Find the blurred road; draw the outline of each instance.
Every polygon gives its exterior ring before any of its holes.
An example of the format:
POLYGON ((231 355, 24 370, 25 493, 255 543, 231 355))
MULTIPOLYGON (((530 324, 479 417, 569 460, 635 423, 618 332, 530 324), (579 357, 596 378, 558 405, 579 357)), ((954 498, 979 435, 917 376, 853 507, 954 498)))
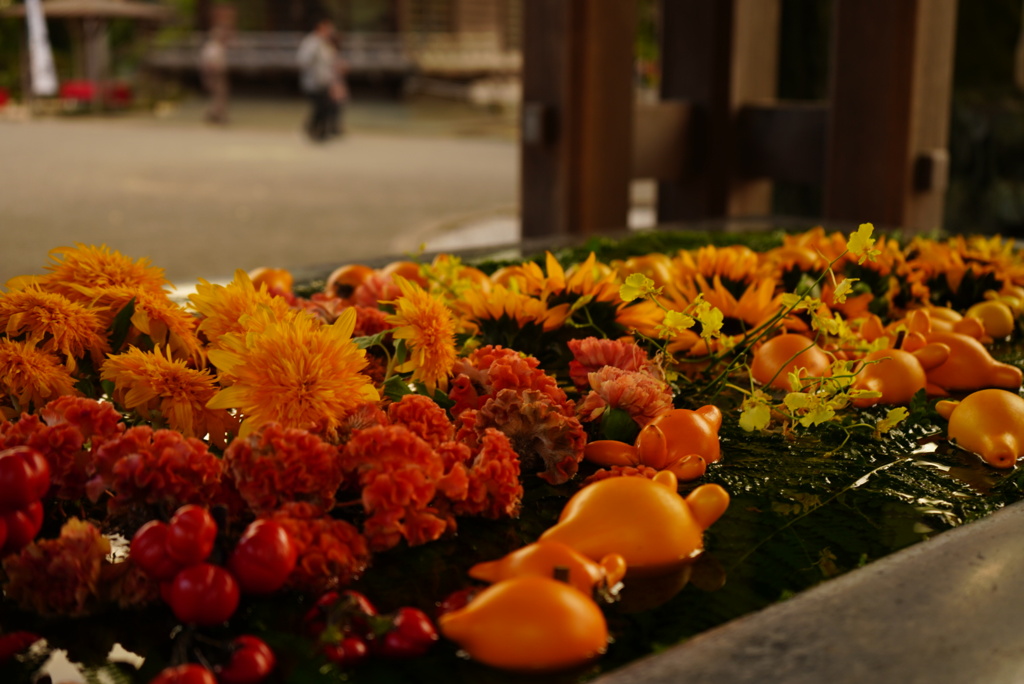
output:
POLYGON ((196 101, 146 114, 38 118, 30 121, 0 117, 0 284, 17 275, 42 272, 50 248, 74 243, 105 244, 131 257, 149 257, 176 283, 193 284, 196 278, 229 279, 234 269, 267 266, 298 267, 340 263, 411 252, 455 226, 493 216, 513 216, 517 200, 518 154, 512 117, 445 103, 356 102, 350 109, 347 136, 323 145, 310 142, 299 133, 307 105, 301 100, 233 101, 231 125, 219 129, 202 123, 202 102, 196 101))

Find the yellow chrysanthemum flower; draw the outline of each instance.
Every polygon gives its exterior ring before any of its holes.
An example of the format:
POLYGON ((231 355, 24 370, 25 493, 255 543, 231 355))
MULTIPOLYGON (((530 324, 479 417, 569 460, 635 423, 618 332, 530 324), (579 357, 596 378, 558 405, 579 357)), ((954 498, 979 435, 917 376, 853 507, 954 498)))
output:
POLYGON ((167 346, 175 358, 198 360, 203 359, 202 346, 195 332, 197 323, 195 317, 163 293, 157 293, 138 287, 110 287, 93 290, 93 305, 102 311, 108 326, 112 325, 117 316, 129 303, 133 301, 133 310, 130 320, 131 328, 124 342, 140 346, 140 337, 146 335, 155 346, 167 346))
POLYGON ((231 333, 241 333, 245 331, 240 321, 261 307, 268 307, 274 314, 273 319, 284 320, 295 314, 284 298, 270 294, 265 286, 257 289, 245 271, 237 270, 233 281, 226 286, 213 284, 201 279, 196 287, 196 292, 188 297, 191 306, 202 318, 198 329, 212 345, 217 345, 221 336, 231 333))
POLYGON ((395 339, 406 341, 408 360, 396 369, 400 372, 412 371, 412 380, 422 382, 431 393, 437 386, 447 390, 448 379, 452 372, 457 356, 455 345, 455 324, 451 312, 442 302, 411 282, 396 276, 395 281, 400 288, 401 296, 393 302, 397 311, 386 319, 389 324, 397 327, 393 334, 395 339))
POLYGON ((215 444, 224 445, 225 434, 236 422, 225 409, 210 409, 205 406, 217 392, 219 388, 213 375, 204 369, 200 370, 190 367, 186 361, 172 358, 166 350, 162 353, 159 347, 150 353, 132 346, 127 352, 110 356, 101 368, 101 379, 113 382, 115 386, 113 397, 116 402, 127 409, 136 411, 146 420, 154 420, 153 412, 158 411, 169 427, 189 437, 203 438, 208 434, 215 444))
POLYGON ((40 408, 47 402, 60 396, 77 394, 72 376, 56 356, 39 349, 31 342, 0 339, 0 390, 13 400, 13 410, 3 410, 4 414, 9 418, 21 411, 29 411, 40 408))
POLYGON ((93 354, 97 363, 108 349, 108 342, 101 333, 104 329, 103 320, 97 311, 83 304, 71 301, 63 295, 34 288, 0 294, 0 329, 12 338, 22 338, 35 342, 42 351, 62 353, 69 371, 75 373, 77 360, 89 353, 93 354))
POLYGON ((368 376, 360 372, 367 364, 365 353, 354 344, 351 338, 355 323, 356 311, 348 308, 333 325, 325 325, 307 313, 285 321, 276 320, 270 310, 263 308, 244 318, 243 324, 251 324, 257 332, 225 335, 221 340, 221 348, 209 352, 210 361, 216 366, 222 379, 234 383, 219 392, 206 406, 212 409, 238 409, 244 417, 240 432, 243 436, 266 422, 278 422, 285 426, 322 431, 333 438, 340 424, 362 403, 380 399, 368 376))
POLYGON ((90 291, 99 288, 138 288, 161 295, 171 283, 164 277, 162 268, 151 266, 149 259, 141 258, 136 261, 104 246, 87 246, 77 242, 75 247, 60 247, 50 250, 49 254, 54 263, 45 267, 51 272, 38 279, 48 291, 57 292, 77 301, 90 298, 90 291))

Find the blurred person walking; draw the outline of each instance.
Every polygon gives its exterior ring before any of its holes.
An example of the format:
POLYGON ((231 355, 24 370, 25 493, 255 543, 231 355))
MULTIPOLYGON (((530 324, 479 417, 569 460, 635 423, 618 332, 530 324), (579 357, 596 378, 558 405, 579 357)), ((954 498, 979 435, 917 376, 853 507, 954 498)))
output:
POLYGON ((217 25, 212 27, 201 49, 199 58, 202 83, 209 96, 209 101, 205 117, 208 122, 219 124, 226 124, 228 119, 227 115, 229 95, 229 84, 227 50, 228 31, 224 26, 217 25))
POLYGON ((313 141, 323 141, 330 137, 335 120, 336 102, 334 95, 340 92, 337 87, 338 61, 338 52, 333 42, 336 35, 336 29, 332 19, 324 18, 319 21, 314 29, 304 37, 297 51, 297 60, 300 72, 300 86, 311 100, 311 110, 304 129, 313 141))
POLYGON ((349 94, 346 78, 349 63, 341 56, 341 36, 336 32, 332 41, 335 51, 334 78, 329 88, 332 104, 332 112, 327 132, 329 136, 338 136, 344 134, 345 130, 344 121, 345 108, 348 102, 349 94))

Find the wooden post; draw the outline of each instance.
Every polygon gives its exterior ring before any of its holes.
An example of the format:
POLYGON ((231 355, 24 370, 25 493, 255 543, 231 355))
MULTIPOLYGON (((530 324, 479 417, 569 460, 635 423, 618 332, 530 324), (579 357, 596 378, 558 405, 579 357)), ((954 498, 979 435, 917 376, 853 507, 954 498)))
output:
POLYGON ((941 227, 948 163, 947 149, 957 0, 837 0, 824 211, 826 218, 926 230, 941 227))
POLYGON ((535 237, 569 233, 590 233, 625 228, 628 219, 632 150, 633 84, 633 46, 636 16, 635 0, 528 0, 524 3, 523 102, 521 152, 521 188, 522 236, 535 237))
POLYGON ((739 110, 747 103, 770 103, 776 96, 780 0, 662 0, 662 100, 687 100, 694 105, 692 129, 688 147, 694 154, 681 180, 659 184, 659 221, 664 222, 713 217, 769 214, 771 210, 771 181, 741 177, 737 131, 739 110))

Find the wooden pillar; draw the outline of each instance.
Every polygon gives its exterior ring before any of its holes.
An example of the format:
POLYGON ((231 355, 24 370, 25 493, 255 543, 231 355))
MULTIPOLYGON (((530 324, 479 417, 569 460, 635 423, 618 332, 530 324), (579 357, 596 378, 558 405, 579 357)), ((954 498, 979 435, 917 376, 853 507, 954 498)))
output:
POLYGON ((523 7, 524 36, 523 57, 523 113, 521 143, 521 206, 523 238, 570 233, 590 233, 625 228, 628 217, 632 151, 633 65, 636 13, 635 0, 525 0, 523 7))
POLYGON ((771 103, 776 97, 780 0, 663 0, 661 9, 662 25, 662 100, 686 100, 693 105, 691 134, 687 146, 693 153, 681 180, 659 184, 659 221, 664 222, 713 217, 771 214, 771 181, 741 177, 738 140, 738 115, 745 103, 771 103))
POLYGON ((836 7, 831 101, 824 212, 827 219, 874 223, 923 230, 941 227, 948 168, 947 140, 949 127, 956 12, 956 0, 838 0, 836 7))

